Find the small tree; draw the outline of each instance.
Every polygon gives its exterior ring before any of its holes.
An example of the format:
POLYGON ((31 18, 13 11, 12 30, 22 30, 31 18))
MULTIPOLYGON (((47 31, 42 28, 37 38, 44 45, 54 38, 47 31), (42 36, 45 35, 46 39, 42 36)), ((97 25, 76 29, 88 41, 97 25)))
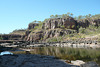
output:
POLYGON ((55 18, 58 18, 58 15, 56 13, 55 18))
POLYGON ((78 18, 78 20, 82 19, 82 15, 79 15, 78 18))
POLYGON ((65 18, 65 14, 62 14, 62 18, 65 18))
POLYGON ((79 30, 79 32, 84 34, 85 33, 85 29, 81 27, 79 30))
POLYGON ((36 23, 38 21, 35 20, 32 22, 36 23))
POLYGON ((76 27, 79 28, 79 25, 76 27))
POLYGON ((67 12, 67 15, 70 16, 70 12, 67 12))
POLYGON ((87 15, 90 17, 93 15, 89 14, 87 15))
POLYGON ((53 18, 56 16, 52 15, 49 17, 53 18))
POLYGON ((72 12, 71 14, 70 12, 70 16, 73 16, 72 12))

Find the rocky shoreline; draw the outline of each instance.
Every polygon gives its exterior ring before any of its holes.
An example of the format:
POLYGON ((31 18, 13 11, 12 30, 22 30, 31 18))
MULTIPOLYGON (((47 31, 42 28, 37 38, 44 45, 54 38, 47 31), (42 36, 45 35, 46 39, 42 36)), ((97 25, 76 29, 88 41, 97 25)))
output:
MULTIPOLYGON (((71 60, 71 64, 65 62, 67 61, 63 60, 57 59, 55 57, 51 56, 38 55, 26 54, 17 54, 15 55, 4 55, 0 56, 0 66, 5 67, 100 67, 94 62, 88 62, 86 63, 80 60, 72 61, 71 60)), ((39 43, 33 43, 33 45, 31 41, 31 44, 29 41, 29 43, 27 42, 23 43, 19 42, 13 43, 15 45, 12 45, 12 43, 4 43, 0 44, 1 46, 5 46, 6 48, 17 47, 26 47, 24 48, 29 47, 36 47, 51 46, 55 46, 57 45, 59 47, 65 47, 67 44, 67 47, 80 48, 84 48, 86 47, 82 46, 84 44, 85 46, 85 43, 87 47, 86 48, 91 48, 89 47, 92 46, 94 47, 92 48, 99 48, 100 45, 97 43, 95 42, 97 41, 91 41, 93 42, 88 41, 91 42, 87 44, 84 42, 82 42, 78 45, 81 47, 76 47, 75 45, 75 41, 69 41, 69 42, 55 43, 57 42, 53 43, 41 43, 43 44, 39 43), (89 46, 87 45, 91 45, 90 46, 89 46), (19 45, 21 46, 18 46, 19 45)))
POLYGON ((73 41, 59 42, 55 42, 47 43, 43 42, 45 43, 41 42, 42 43, 38 42, 26 41, 14 41, 16 42, 12 41, 12 43, 1 43, 0 46, 8 47, 12 47, 25 48, 36 47, 40 47, 53 46, 62 47, 66 47, 79 48, 100 48, 100 42, 95 40, 86 40, 88 41, 84 40, 80 41, 76 40, 77 41, 73 41))
POLYGON ((6 55, 0 56, 0 66, 3 67, 100 67, 94 62, 82 63, 84 62, 77 60, 79 61, 74 61, 74 66, 73 64, 69 64, 64 61, 65 60, 56 59, 55 57, 51 56, 39 55, 25 54, 20 54, 16 55, 6 55), (76 62, 76 66, 75 64, 76 62))
POLYGON ((31 55, 27 54, 29 55, 19 54, 21 55, 8 55, 0 56, 0 66, 3 67, 73 67, 71 66, 76 67, 80 67, 78 66, 68 64, 61 60, 57 59, 56 59, 52 56, 45 56, 37 55, 33 55, 29 54, 31 55))

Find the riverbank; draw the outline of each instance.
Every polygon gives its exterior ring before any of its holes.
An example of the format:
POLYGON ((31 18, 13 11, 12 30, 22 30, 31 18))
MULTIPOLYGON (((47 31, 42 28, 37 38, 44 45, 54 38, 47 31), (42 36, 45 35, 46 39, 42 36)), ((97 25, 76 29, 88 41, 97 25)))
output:
MULTIPOLYGON (((67 60, 63 62, 71 61, 75 61, 75 65, 76 63, 80 63, 81 62, 76 60, 81 60, 85 62, 92 61, 97 62, 99 65, 100 63, 99 59, 100 61, 100 52, 99 54, 100 49, 98 48, 94 49, 88 48, 89 49, 85 48, 74 48, 72 47, 70 48, 62 46, 64 47, 59 46, 61 47, 57 46, 55 46, 54 47, 53 43, 49 43, 52 44, 53 46, 47 46, 49 47, 45 46, 46 47, 42 46, 38 46, 38 43, 36 43, 37 45, 37 47, 19 47, 21 48, 17 47, 11 47, 13 48, 9 47, 6 47, 9 46, 13 46, 8 44, 10 43, 6 43, 6 45, 7 46, 2 49, 7 48, 11 48, 9 51, 15 54, 15 55, 20 54, 25 54, 23 55, 30 54, 34 55, 35 54, 44 55, 48 56, 47 55, 53 56, 60 59, 67 60)), ((29 45, 28 45, 26 46, 31 46, 29 45)), ((5 44, 4 42, 3 44, 5 44)))
POLYGON ((47 56, 35 55, 27 54, 29 55, 22 54, 18 54, 20 55, 8 55, 0 56, 0 66, 3 67, 73 67, 71 66, 76 67, 80 67, 78 66, 68 64, 61 60, 57 59, 56 59, 52 56, 47 56))
POLYGON ((94 48, 92 49, 100 48, 100 41, 92 40, 77 40, 73 41, 69 40, 71 41, 61 42, 48 42, 50 43, 42 42, 37 42, 25 41, 21 42, 19 41, 11 43, 1 43, 0 46, 8 47, 12 47, 23 48, 27 48, 40 47, 54 46, 59 47, 65 47, 78 48, 94 48))
POLYGON ((26 54, 27 51, 29 54, 33 54, 46 55, 54 56, 54 57, 68 61, 83 60, 81 61, 87 62, 92 61, 97 62, 100 66, 100 60, 99 62, 100 58, 100 49, 95 49, 87 48, 89 49, 85 48, 75 48, 61 47, 35 47, 32 49, 23 49, 26 51, 11 51, 12 53, 17 54, 26 54))
POLYGON ((86 63, 80 60, 72 61, 71 60, 72 63, 71 64, 67 63, 63 60, 58 59, 52 56, 39 55, 25 54, 18 54, 14 55, 4 55, 0 56, 0 66, 3 67, 100 67, 94 62, 88 62, 86 63))

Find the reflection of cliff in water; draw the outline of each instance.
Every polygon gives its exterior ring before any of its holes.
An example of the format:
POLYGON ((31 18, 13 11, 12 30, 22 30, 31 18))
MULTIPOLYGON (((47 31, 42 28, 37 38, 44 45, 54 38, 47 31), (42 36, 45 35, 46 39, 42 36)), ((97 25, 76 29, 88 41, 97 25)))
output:
MULTIPOLYGON (((45 55, 49 55, 54 56, 61 59, 70 60, 77 60, 90 61, 94 61, 100 64, 100 60, 99 62, 100 58, 100 49, 88 49, 78 48, 74 48, 60 47, 34 47, 34 49, 33 47, 34 51, 30 51, 31 54, 36 54, 45 55)), ((20 51, 18 52, 14 52, 15 54, 20 53, 20 51)))
POLYGON ((13 48, 11 47, 6 47, 0 46, 0 52, 5 51, 11 50, 13 48))
POLYGON ((0 46, 0 52, 7 51, 16 51, 20 49, 16 47, 8 47, 0 46))

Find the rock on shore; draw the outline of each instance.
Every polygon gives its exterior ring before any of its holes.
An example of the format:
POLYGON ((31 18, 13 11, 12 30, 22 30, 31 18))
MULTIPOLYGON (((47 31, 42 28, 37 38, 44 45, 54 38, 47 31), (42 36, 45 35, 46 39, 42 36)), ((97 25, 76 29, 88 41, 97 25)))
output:
POLYGON ((68 64, 61 60, 57 59, 55 59, 55 58, 51 56, 46 56, 36 55, 26 54, 28 55, 22 54, 18 54, 20 55, 6 55, 0 56, 0 67, 78 67, 80 66, 76 66, 68 64))
POLYGON ((98 63, 91 61, 84 64, 81 64, 80 67, 98 67, 100 66, 96 64, 98 63))

